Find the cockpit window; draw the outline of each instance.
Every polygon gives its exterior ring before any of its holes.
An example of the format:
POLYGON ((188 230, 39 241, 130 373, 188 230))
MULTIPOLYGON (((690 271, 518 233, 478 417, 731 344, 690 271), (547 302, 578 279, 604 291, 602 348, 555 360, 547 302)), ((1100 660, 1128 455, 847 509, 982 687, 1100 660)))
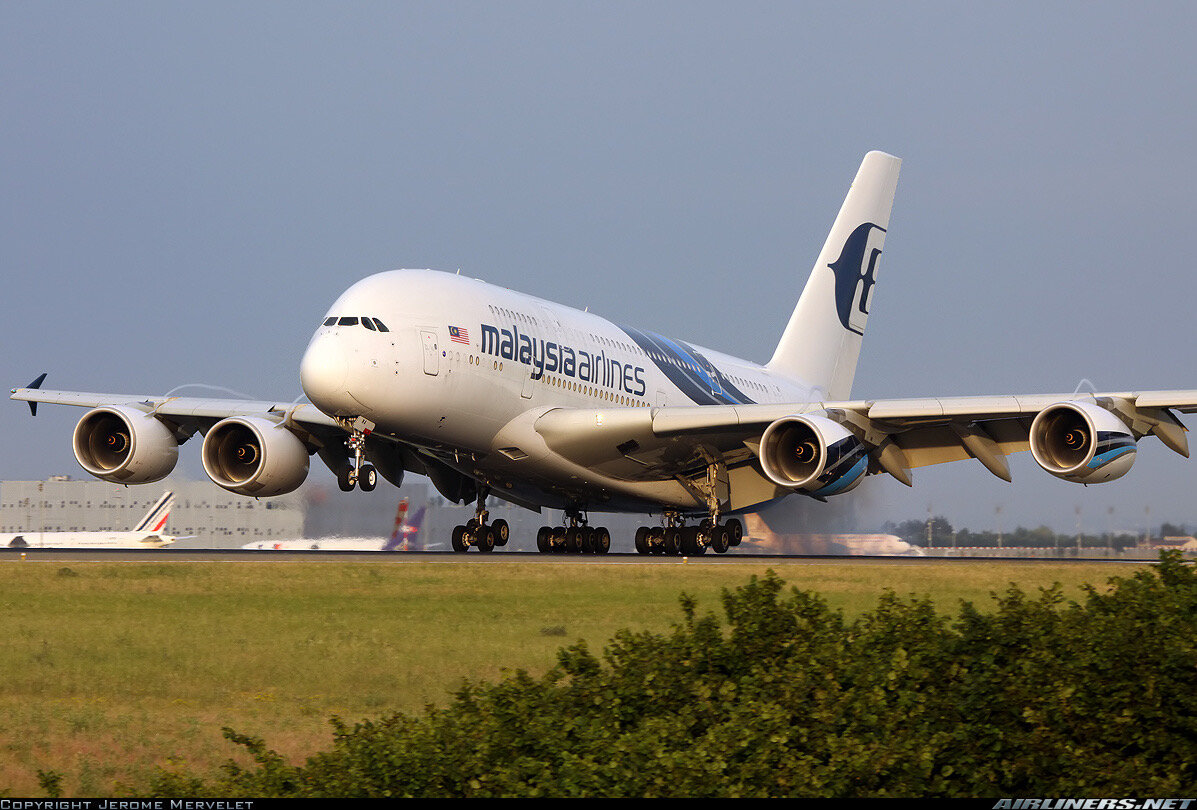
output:
POLYGON ((379 319, 368 316, 355 317, 351 316, 344 317, 330 316, 323 323, 324 326, 357 326, 359 323, 367 329, 380 332, 388 332, 389 330, 379 319))

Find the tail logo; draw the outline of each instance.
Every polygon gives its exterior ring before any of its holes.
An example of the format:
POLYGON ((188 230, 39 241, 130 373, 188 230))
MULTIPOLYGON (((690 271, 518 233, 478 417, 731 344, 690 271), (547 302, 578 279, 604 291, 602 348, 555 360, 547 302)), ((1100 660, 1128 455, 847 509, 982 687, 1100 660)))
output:
POLYGON ((845 241, 841 254, 837 260, 829 265, 835 275, 835 296, 839 319, 846 330, 862 335, 869 311, 873 286, 876 282, 877 263, 882 250, 879 246, 870 248, 876 234, 877 243, 883 240, 886 231, 878 225, 866 222, 857 227, 845 241))

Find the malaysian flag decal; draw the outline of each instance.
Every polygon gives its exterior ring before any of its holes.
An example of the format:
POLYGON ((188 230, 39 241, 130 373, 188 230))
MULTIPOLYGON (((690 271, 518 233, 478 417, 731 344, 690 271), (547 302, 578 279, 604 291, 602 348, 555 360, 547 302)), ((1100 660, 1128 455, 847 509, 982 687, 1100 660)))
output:
POLYGON ((470 343, 468 332, 465 328, 454 326, 449 326, 448 329, 451 341, 467 345, 471 344, 470 343))

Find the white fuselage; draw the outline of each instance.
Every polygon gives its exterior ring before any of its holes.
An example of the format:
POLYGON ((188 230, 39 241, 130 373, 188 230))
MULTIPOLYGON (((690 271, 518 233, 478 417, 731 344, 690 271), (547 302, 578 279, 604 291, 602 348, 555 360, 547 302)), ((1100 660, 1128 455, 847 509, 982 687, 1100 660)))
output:
POLYGON ((120 549, 143 548, 159 548, 174 542, 176 537, 149 532, 119 531, 83 531, 81 532, 23 532, 7 534, 0 534, 0 548, 109 548, 120 549))
POLYGON ((619 326, 598 316, 465 277, 428 270, 397 270, 366 277, 338 297, 312 339, 301 363, 301 383, 314 405, 331 416, 370 419, 375 431, 452 456, 459 470, 478 479, 494 479, 496 494, 522 487, 523 501, 563 508, 568 499, 554 495, 554 482, 574 480, 577 490, 602 489, 605 511, 640 510, 657 505, 693 506, 693 497, 676 481, 632 482, 608 477, 558 461, 539 459, 527 436, 531 419, 554 408, 603 409, 809 401, 811 388, 750 362, 646 332, 619 326), (519 433, 520 459, 503 454, 507 433, 519 433))

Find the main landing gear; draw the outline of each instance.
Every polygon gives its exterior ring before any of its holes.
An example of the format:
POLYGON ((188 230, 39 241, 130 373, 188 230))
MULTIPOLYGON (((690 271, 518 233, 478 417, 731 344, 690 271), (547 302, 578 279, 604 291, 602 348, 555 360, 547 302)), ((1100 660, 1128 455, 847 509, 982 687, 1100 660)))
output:
POLYGON ((679 556, 702 555, 709 549, 719 554, 726 553, 731 548, 739 545, 743 536, 743 525, 738 519, 732 518, 723 523, 719 523, 717 513, 711 518, 703 519, 698 525, 682 526, 682 518, 676 513, 666 513, 663 527, 640 527, 635 534, 635 547, 637 552, 644 555, 653 554, 679 556))
POLYGON ((352 491, 357 485, 365 492, 373 491, 377 487, 378 474, 373 465, 365 461, 364 452, 366 438, 374 425, 360 417, 352 423, 346 445, 353 458, 351 465, 344 468, 337 475, 339 488, 343 491, 352 491))
POLYGON ((508 523, 500 518, 487 526, 488 512, 485 507, 485 500, 489 492, 488 488, 481 488, 478 495, 475 516, 464 524, 453 527, 451 545, 455 552, 464 553, 471 547, 476 547, 481 553, 488 553, 507 544, 510 533, 508 523))
POLYGON ((565 515, 568 526, 542 527, 537 532, 537 548, 540 553, 564 553, 605 554, 609 551, 611 540, 609 530, 604 527, 589 527, 586 519, 580 510, 568 510, 565 515))

